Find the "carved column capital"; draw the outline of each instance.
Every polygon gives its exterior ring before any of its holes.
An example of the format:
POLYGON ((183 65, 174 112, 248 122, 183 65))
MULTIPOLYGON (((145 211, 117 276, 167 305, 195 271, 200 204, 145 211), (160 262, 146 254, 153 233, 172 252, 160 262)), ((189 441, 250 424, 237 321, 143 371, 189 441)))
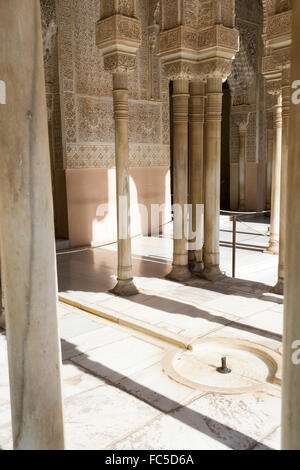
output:
POLYGON ((135 0, 105 0, 101 2, 101 18, 96 24, 96 44, 102 52, 104 57, 104 63, 105 69, 113 73, 122 73, 134 69, 136 64, 136 53, 141 43, 142 34, 141 27, 141 22, 135 17, 136 13, 136 7, 135 0))
POLYGON ((117 73, 122 73, 129 72, 135 69, 136 65, 136 56, 134 55, 121 52, 115 52, 104 56, 104 66, 106 70, 114 74, 117 73))
POLYGON ((250 114, 251 113, 247 113, 243 115, 242 114, 240 122, 236 125, 238 125, 240 135, 244 135, 247 134, 249 124, 250 114))
POLYGON ((171 1, 167 0, 161 0, 162 28, 157 41, 157 53, 162 59, 168 78, 173 80, 179 78, 196 79, 202 77, 202 67, 213 67, 219 61, 223 61, 223 70, 219 72, 220 67, 215 68, 212 73, 208 72, 205 76, 221 76, 225 80, 230 73, 232 60, 239 48, 239 32, 234 27, 234 0, 222 3, 215 2, 212 25, 203 27, 200 18, 203 12, 199 2, 193 2, 182 0, 171 1), (228 69, 224 72, 224 63, 228 69))
POLYGON ((225 58, 214 58, 209 60, 201 62, 199 66, 199 74, 207 79, 210 78, 219 78, 225 81, 230 74, 232 69, 232 60, 225 58))
POLYGON ((267 80, 266 83, 266 89, 267 93, 273 96, 276 96, 281 95, 281 79, 275 79, 273 80, 267 80))
POLYGON ((170 62, 164 64, 164 69, 165 73, 169 80, 186 79, 191 80, 198 75, 198 70, 197 63, 189 61, 182 59, 178 59, 178 60, 170 62))

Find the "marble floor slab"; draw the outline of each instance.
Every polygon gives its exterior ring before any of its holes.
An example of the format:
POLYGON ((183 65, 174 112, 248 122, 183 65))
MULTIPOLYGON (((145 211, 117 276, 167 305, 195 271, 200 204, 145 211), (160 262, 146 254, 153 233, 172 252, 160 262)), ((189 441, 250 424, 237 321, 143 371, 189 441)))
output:
MULTIPOLYGON (((88 313, 65 303, 60 303, 59 322, 63 359, 62 370, 67 449, 87 449, 224 450, 267 450, 280 448, 280 390, 236 395, 203 392, 190 388, 166 375, 162 366, 164 357, 175 346, 153 336, 88 313)), ((86 249, 58 256, 59 293, 83 303, 89 303, 100 309, 112 309, 121 319, 124 314, 133 321, 142 321, 147 325, 188 339, 224 337, 246 339, 281 352, 283 305, 283 298, 269 293, 270 287, 276 281, 278 257, 264 254, 262 248, 268 244, 268 221, 243 221, 238 224, 238 243, 251 246, 237 249, 237 279, 226 278, 214 284, 195 277, 185 284, 174 283, 163 278, 171 269, 172 251, 171 227, 164 235, 151 238, 141 237, 133 240, 133 266, 136 286, 140 289, 140 294, 128 299, 117 298, 107 291, 116 283, 117 252, 115 244, 95 249, 86 249)), ((10 417, 9 386, 5 332, 0 331, 0 449, 12 448, 10 417)), ((231 275, 231 222, 224 218, 221 224, 221 268, 231 275)))

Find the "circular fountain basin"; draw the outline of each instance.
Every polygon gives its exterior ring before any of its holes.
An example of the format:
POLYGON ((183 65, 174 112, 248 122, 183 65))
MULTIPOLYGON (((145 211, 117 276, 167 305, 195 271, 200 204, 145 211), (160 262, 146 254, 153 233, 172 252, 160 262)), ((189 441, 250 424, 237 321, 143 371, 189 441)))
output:
POLYGON ((191 345, 191 349, 180 352, 176 351, 171 352, 166 355, 163 362, 163 368, 166 374, 174 380, 193 389, 212 392, 232 394, 247 393, 257 391, 263 391, 274 385, 281 385, 281 366, 282 358, 280 354, 264 346, 245 340, 240 340, 229 338, 218 338, 214 337, 195 341, 191 345), (221 365, 222 356, 227 358, 227 367, 231 370, 231 374, 221 374, 217 370, 221 365))

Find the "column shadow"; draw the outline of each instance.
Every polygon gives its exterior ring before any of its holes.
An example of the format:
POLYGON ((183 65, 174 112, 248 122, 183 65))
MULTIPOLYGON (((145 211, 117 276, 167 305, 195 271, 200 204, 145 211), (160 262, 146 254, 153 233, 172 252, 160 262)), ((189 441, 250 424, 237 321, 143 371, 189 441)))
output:
MULTIPOLYGON (((219 442, 227 446, 233 450, 238 450, 235 443, 239 442, 242 450, 253 450, 257 445, 261 443, 243 433, 189 408, 187 406, 180 403, 135 381, 131 378, 90 359, 87 354, 83 353, 74 345, 68 341, 62 340, 62 347, 73 347, 74 354, 73 358, 69 359, 78 369, 93 376, 101 378, 106 384, 114 387, 153 407, 153 408, 166 415, 172 412, 172 418, 173 418, 219 442), (85 367, 79 366, 72 360, 77 354, 85 358, 85 367)), ((273 450, 269 447, 263 444, 263 450, 273 450)))

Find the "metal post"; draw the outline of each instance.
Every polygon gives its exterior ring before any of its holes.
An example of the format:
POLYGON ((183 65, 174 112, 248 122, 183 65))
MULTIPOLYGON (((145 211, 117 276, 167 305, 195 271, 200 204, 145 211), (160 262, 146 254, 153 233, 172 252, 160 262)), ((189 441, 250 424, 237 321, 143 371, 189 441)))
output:
POLYGON ((236 270, 236 230, 237 216, 234 215, 233 218, 233 238, 232 245, 233 249, 232 256, 232 277, 235 278, 236 270))

